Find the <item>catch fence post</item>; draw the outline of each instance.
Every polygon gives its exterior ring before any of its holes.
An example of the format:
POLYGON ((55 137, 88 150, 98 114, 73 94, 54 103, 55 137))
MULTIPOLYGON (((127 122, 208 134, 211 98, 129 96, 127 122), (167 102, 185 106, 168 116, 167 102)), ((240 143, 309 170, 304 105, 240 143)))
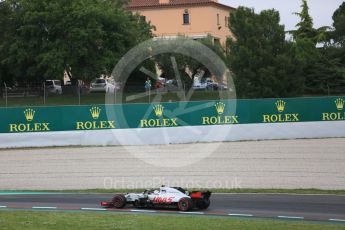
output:
POLYGON ((5 82, 4 81, 5 91, 5 101, 6 109, 8 106, 8 101, 7 90, 7 86, 5 82))
POLYGON ((44 98, 44 106, 46 103, 46 93, 45 80, 43 83, 43 90, 44 96, 43 94, 44 98))

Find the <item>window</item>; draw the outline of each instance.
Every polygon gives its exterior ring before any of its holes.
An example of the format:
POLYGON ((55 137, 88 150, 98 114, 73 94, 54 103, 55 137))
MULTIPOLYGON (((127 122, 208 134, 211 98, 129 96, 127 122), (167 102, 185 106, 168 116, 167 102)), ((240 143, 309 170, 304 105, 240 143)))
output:
POLYGON ((184 11, 183 18, 183 24, 190 24, 190 19, 188 10, 187 9, 184 11))
POLYGON ((225 16, 225 27, 229 26, 228 25, 228 18, 229 17, 225 16))
POLYGON ((219 14, 217 14, 217 25, 220 25, 219 16, 219 14))

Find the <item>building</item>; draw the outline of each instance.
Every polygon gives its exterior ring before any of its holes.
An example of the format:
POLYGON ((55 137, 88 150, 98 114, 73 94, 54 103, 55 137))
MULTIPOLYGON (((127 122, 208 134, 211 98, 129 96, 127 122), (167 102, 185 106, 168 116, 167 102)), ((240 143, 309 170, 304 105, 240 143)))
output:
POLYGON ((151 23, 156 28, 153 32, 156 37, 175 37, 179 35, 187 36, 196 39, 206 38, 209 34, 213 38, 215 43, 219 42, 223 46, 225 46, 227 37, 233 36, 228 27, 230 13, 234 8, 219 3, 218 0, 133 0, 128 4, 128 9, 134 13, 140 13, 146 21, 151 23))

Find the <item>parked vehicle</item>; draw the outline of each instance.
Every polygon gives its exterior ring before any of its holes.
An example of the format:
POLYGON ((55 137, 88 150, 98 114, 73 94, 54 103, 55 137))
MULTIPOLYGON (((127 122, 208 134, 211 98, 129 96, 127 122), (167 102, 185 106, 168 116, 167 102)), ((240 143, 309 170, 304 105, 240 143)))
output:
POLYGON ((218 85, 218 89, 221 90, 227 90, 228 88, 228 86, 226 84, 222 83, 218 85))
POLYGON ((209 80, 207 80, 203 82, 195 80, 193 85, 193 89, 196 90, 206 90, 204 89, 211 90, 217 90, 218 88, 218 83, 217 83, 213 81, 208 79, 209 80))
POLYGON ((165 86, 166 82, 167 81, 163 78, 160 78, 156 81, 155 85, 156 91, 159 92, 165 92, 167 91, 166 84, 165 86))
POLYGON ((91 82, 90 86, 90 90, 91 94, 93 92, 114 92, 115 88, 115 84, 111 83, 109 80, 100 78, 98 78, 91 82))
POLYGON ((211 80, 207 80, 206 83, 206 89, 211 90, 218 90, 218 83, 215 82, 211 80))
POLYGON ((171 80, 166 81, 165 86, 168 92, 177 92, 183 89, 179 88, 179 85, 181 88, 183 84, 182 83, 182 82, 175 79, 171 79, 171 80))
POLYGON ((58 95, 62 94, 62 92, 61 81, 59 80, 46 80, 45 82, 45 86, 46 90, 48 93, 52 93, 58 95))

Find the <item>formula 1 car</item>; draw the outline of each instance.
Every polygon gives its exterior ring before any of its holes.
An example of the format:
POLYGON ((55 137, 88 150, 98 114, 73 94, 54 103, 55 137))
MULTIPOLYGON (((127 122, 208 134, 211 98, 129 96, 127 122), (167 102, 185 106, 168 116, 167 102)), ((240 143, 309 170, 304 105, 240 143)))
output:
POLYGON ((101 206, 106 208, 110 208, 114 207, 119 209, 124 207, 128 204, 132 205, 136 208, 177 208, 181 211, 188 211, 192 209, 198 209, 202 210, 208 208, 210 204, 211 191, 195 191, 189 192, 179 187, 167 187, 163 186, 158 190, 152 190, 154 189, 146 190, 141 193, 136 193, 118 194, 114 196, 111 202, 101 202, 101 206))

